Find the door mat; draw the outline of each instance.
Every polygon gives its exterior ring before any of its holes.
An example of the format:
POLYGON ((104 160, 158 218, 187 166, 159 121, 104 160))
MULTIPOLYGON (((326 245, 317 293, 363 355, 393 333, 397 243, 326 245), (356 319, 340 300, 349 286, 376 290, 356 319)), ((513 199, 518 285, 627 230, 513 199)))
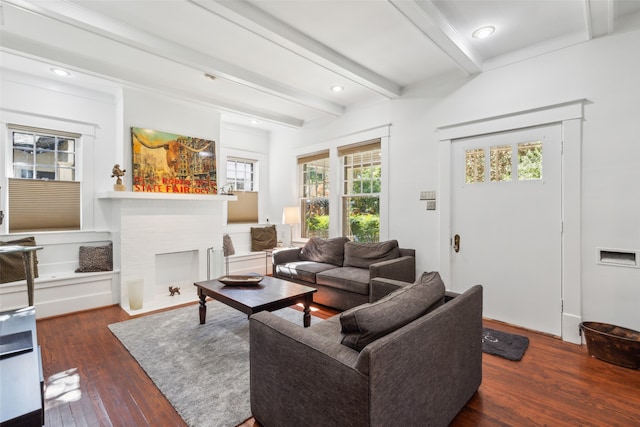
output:
POLYGON ((503 332, 488 328, 483 328, 482 345, 483 352, 490 354, 499 356, 512 361, 520 361, 529 345, 529 337, 503 332))

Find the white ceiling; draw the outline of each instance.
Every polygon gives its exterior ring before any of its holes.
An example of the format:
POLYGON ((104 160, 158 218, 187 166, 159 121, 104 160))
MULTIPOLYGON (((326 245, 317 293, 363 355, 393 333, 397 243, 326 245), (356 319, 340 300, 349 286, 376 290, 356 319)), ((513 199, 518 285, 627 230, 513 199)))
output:
POLYGON ((126 0, 2 0, 0 31, 0 59, 3 73, 21 72, 49 78, 51 65, 63 66, 73 73, 64 81, 105 91, 118 85, 140 87, 220 108, 226 120, 246 124, 253 118, 268 128, 273 125, 299 127, 312 120, 339 116, 354 105, 401 97, 406 87, 470 75, 617 32, 640 28, 640 0, 258 0, 126 0), (471 37, 473 30, 486 25, 496 26, 495 34, 485 40, 471 37), (345 88, 338 94, 329 89, 336 84, 345 88), (215 81, 204 77, 205 72, 216 76, 215 81))

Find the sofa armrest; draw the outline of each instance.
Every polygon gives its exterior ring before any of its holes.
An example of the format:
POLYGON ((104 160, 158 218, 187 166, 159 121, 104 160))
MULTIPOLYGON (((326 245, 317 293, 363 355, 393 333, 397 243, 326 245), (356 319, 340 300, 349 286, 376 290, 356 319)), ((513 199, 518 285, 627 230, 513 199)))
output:
POLYGON ((277 426, 308 425, 310 419, 316 425, 348 425, 347 416, 357 420, 365 420, 368 413, 368 378, 354 368, 359 353, 337 342, 332 341, 308 328, 303 328, 266 311, 250 316, 250 397, 252 414, 261 424, 277 426), (349 407, 348 414, 342 410, 349 407))
POLYGON ((299 256, 301 249, 297 247, 292 248, 286 248, 274 250, 272 253, 272 261, 273 265, 285 264, 289 262, 295 262, 300 260, 299 256))
POLYGON ((448 302, 462 294, 452 291, 445 291, 445 302, 448 302))
POLYGON ((371 393, 370 397, 372 408, 384 407, 385 411, 377 419, 377 425, 414 425, 447 426, 481 385, 482 377, 482 286, 474 286, 466 292, 405 326, 373 342, 363 349, 356 367, 371 378, 371 393), (390 396, 397 402, 393 405, 387 405, 390 396), (410 402, 410 407, 402 402, 410 402))
POLYGON ((390 293, 407 285, 411 282, 405 282, 397 280, 377 277, 370 280, 370 302, 372 303, 382 298, 390 293))
POLYGON ((370 273, 370 280, 378 277, 399 280, 405 282, 415 282, 415 257, 409 256, 403 256, 401 257, 376 263, 370 265, 369 269, 370 273))

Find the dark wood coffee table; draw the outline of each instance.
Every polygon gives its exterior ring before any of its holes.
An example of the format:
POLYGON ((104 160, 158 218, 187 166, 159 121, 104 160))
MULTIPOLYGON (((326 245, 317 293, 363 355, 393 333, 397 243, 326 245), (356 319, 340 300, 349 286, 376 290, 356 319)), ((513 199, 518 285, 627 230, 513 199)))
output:
POLYGON ((260 311, 273 311, 299 303, 304 305, 303 319, 304 327, 310 326, 310 306, 313 301, 313 294, 317 289, 268 276, 265 276, 259 284, 247 286, 228 286, 216 280, 203 281, 195 283, 200 301, 199 312, 201 325, 206 322, 206 296, 210 297, 242 312, 249 316, 260 311))

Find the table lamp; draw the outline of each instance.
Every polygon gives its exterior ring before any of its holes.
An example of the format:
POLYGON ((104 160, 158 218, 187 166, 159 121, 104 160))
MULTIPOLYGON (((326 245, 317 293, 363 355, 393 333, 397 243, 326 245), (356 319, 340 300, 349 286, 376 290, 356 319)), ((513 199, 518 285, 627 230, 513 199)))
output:
POLYGON ((292 229, 294 224, 301 224, 300 213, 299 209, 296 205, 291 207, 284 207, 283 212, 283 224, 286 224, 290 226, 290 240, 289 247, 293 246, 293 240, 292 229))

